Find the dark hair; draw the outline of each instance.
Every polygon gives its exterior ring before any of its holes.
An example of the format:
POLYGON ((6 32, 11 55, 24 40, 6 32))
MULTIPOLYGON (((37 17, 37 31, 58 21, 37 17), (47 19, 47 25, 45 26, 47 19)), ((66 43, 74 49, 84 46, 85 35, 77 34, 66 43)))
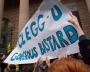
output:
POLYGON ((8 68, 9 72, 16 72, 16 66, 12 64, 10 65, 9 66, 9 70, 8 68))
POLYGON ((16 69, 16 66, 12 64, 8 66, 10 67, 8 68, 12 69, 16 69))
POLYGON ((0 53, 0 58, 2 58, 3 54, 4 53, 0 53))

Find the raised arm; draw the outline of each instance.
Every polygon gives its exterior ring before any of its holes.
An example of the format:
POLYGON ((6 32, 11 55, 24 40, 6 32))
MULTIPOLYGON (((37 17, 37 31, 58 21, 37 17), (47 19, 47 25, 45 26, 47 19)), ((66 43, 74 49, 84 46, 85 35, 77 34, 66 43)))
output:
POLYGON ((77 18, 71 13, 70 12, 70 16, 73 18, 67 22, 69 22, 73 24, 77 30, 79 37, 83 35, 84 35, 84 33, 80 26, 77 18))

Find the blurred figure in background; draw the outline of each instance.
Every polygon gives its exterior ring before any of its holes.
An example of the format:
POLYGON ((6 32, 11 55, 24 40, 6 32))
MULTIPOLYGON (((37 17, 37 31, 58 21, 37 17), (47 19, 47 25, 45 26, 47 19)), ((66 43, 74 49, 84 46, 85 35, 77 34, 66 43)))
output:
POLYGON ((0 72, 4 72, 6 67, 7 67, 7 64, 2 62, 6 59, 4 58, 6 58, 4 54, 2 53, 0 53, 0 72))
MULTIPOLYGON (((48 66, 45 61, 42 61, 40 57, 35 65, 33 72, 47 72, 48 70, 48 66)), ((48 59, 48 61, 49 61, 49 60, 48 59)), ((48 63, 49 65, 49 62, 48 63)))
POLYGON ((12 65, 8 65, 8 72, 16 72, 16 65, 10 64, 12 65))

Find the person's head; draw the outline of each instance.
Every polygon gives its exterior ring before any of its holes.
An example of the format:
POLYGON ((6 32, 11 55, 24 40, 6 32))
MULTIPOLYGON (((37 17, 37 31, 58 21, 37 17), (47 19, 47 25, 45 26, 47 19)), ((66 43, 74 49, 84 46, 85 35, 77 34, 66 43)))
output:
POLYGON ((0 53, 0 59, 2 59, 3 55, 3 53, 0 53))
POLYGON ((9 72, 16 72, 16 65, 11 64, 10 66, 9 64, 9 72))
POLYGON ((49 68, 48 67, 48 72, 90 72, 90 68, 86 65, 74 59, 66 58, 64 58, 60 60, 56 60, 52 63, 51 64, 49 68))

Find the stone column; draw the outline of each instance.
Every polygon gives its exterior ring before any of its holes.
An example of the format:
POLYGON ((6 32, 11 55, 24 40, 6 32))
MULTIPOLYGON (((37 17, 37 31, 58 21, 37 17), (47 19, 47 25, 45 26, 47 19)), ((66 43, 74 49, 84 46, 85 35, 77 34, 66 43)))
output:
POLYGON ((29 16, 29 0, 20 0, 20 7, 19 11, 20 9, 19 14, 19 32, 20 32, 27 22, 28 22, 30 14, 29 16))
POLYGON ((0 44, 1 42, 1 27, 3 15, 4 4, 4 0, 0 0, 0 44))
POLYGON ((86 0, 86 3, 90 14, 90 0, 86 0))

